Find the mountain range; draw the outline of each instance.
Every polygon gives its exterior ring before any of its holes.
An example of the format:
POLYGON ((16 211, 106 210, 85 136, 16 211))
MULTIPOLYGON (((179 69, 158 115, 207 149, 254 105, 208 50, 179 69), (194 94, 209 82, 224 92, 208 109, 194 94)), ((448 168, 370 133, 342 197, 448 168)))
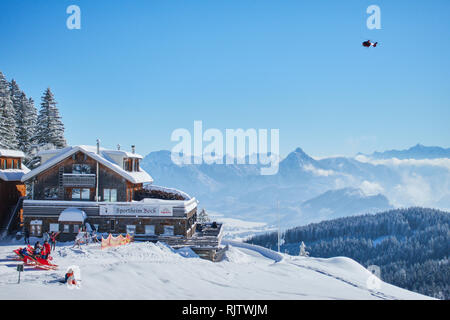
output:
POLYGON ((423 206, 445 209, 450 208, 450 149, 417 145, 406 150, 393 150, 366 155, 358 154, 354 157, 331 157, 319 159, 310 156, 299 147, 280 161, 278 174, 274 175, 260 175, 260 164, 204 164, 177 165, 172 162, 170 150, 152 152, 143 159, 141 166, 153 176, 156 184, 180 189, 196 197, 200 202, 200 207, 231 217, 274 224, 279 218, 283 227, 290 227, 335 218, 371 212, 375 212, 398 207, 423 206))
POLYGON ((371 158, 378 159, 388 159, 392 158, 403 159, 429 159, 446 158, 450 158, 450 148, 445 148, 434 146, 426 146, 418 144, 406 150, 390 150, 382 152, 375 152, 370 155, 371 158))

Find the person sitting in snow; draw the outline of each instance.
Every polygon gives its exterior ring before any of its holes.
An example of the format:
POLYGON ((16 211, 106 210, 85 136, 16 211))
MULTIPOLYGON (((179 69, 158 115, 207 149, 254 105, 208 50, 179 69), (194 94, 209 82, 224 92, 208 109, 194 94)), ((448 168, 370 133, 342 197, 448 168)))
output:
POLYGON ((21 249, 20 252, 20 253, 23 257, 28 256, 29 256, 28 251, 26 247, 25 247, 21 249))
POLYGON ((76 285, 76 280, 74 276, 74 271, 71 269, 69 269, 65 275, 65 278, 64 283, 67 283, 71 285, 76 285))
POLYGON ((33 252, 34 256, 39 256, 41 254, 42 248, 42 247, 39 241, 38 240, 35 244, 33 252))
POLYGON ((25 247, 23 248, 21 248, 20 253, 21 257, 22 257, 24 262, 26 263, 30 257, 30 255, 27 248, 25 247))
POLYGON ((43 245, 40 253, 40 258, 46 260, 47 260, 48 256, 48 254, 45 247, 43 245))

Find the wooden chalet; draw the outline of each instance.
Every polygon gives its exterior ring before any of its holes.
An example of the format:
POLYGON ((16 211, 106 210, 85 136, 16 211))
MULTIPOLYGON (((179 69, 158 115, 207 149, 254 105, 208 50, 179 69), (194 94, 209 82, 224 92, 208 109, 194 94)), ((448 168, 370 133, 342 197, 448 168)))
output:
POLYGON ((98 147, 79 145, 56 150, 40 151, 41 165, 24 175, 21 180, 31 185, 31 195, 23 203, 24 226, 29 229, 32 236, 40 237, 44 232, 59 231, 61 241, 73 240, 81 227, 85 225, 88 229, 94 229, 101 234, 123 234, 128 233, 134 235, 137 240, 156 241, 165 241, 168 245, 199 247, 207 250, 207 257, 219 249, 221 234, 221 224, 217 229, 215 239, 209 237, 208 247, 203 240, 208 240, 198 232, 197 217, 197 200, 178 190, 154 186, 152 177, 139 166, 142 156, 135 153, 134 146, 131 152, 120 150, 110 150, 98 147), (199 239, 198 246, 193 239, 199 239))
POLYGON ((20 223, 21 212, 19 208, 16 216, 14 215, 16 207, 20 199, 26 195, 26 186, 21 180, 24 175, 30 171, 22 162, 25 156, 23 152, 14 150, 0 149, 0 229, 1 233, 8 231, 9 227, 17 228, 18 223, 20 223))

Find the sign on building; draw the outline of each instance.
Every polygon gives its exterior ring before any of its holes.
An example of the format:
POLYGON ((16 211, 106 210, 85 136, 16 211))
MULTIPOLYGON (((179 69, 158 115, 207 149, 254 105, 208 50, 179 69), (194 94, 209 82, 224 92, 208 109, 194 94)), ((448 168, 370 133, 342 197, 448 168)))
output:
POLYGON ((100 204, 99 209, 100 215, 122 216, 173 216, 173 207, 171 206, 150 205, 138 204, 100 204))

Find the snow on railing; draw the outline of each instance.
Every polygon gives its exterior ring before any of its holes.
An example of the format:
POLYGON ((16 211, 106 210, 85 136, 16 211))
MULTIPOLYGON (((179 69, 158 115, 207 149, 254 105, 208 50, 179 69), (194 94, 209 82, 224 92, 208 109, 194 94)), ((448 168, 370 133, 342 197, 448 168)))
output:
POLYGON ((236 241, 223 239, 221 244, 225 244, 246 249, 252 250, 259 253, 265 257, 273 260, 276 262, 280 262, 283 260, 283 256, 280 254, 272 250, 259 246, 251 244, 236 241))

